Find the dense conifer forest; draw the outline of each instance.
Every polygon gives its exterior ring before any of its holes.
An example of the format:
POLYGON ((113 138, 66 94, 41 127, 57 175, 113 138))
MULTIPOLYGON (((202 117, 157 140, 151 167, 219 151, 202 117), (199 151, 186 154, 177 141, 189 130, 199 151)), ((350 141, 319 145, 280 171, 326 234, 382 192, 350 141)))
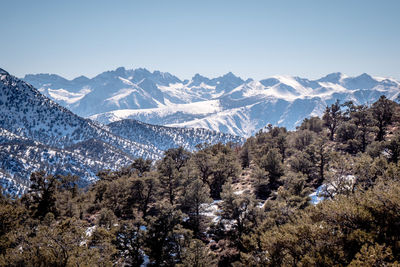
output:
POLYGON ((161 160, 155 162, 138 158, 132 164, 117 171, 104 170, 98 174, 99 179, 87 188, 79 188, 76 183, 79 177, 52 175, 41 172, 32 173, 30 190, 19 198, 5 195, 0 196, 0 266, 267 266, 397 266, 400 258, 400 106, 382 96, 378 101, 369 106, 337 102, 327 107, 322 118, 312 117, 304 120, 295 131, 288 131, 284 128, 269 126, 247 139, 243 145, 235 144, 198 145, 196 152, 191 153, 181 148, 168 149, 161 160))

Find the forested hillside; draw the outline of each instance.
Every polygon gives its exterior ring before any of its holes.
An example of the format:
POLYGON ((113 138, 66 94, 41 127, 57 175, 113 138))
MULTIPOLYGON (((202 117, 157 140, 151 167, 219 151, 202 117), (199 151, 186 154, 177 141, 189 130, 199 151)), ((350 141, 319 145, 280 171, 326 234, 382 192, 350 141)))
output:
POLYGON ((156 160, 162 157, 163 151, 181 146, 190 151, 194 150, 196 145, 206 142, 210 144, 233 142, 243 142, 244 138, 202 129, 185 129, 152 125, 130 120, 121 121, 105 126, 80 117, 46 97, 29 84, 0 69, 0 184, 9 193, 15 195, 23 194, 29 184, 29 177, 32 172, 42 170, 50 174, 75 175, 79 177, 78 183, 82 186, 89 184, 96 179, 96 174, 99 170, 106 169, 116 170, 133 162, 134 158, 140 157, 156 160))
POLYGON ((200 146, 196 152, 189 152, 181 148, 169 149, 164 153, 164 157, 156 162, 138 158, 131 164, 117 171, 102 171, 98 173, 99 180, 86 188, 77 188, 78 177, 48 175, 43 172, 32 173, 29 192, 16 200, 3 195, 0 199, 0 266, 276 266, 397 266, 400 259, 400 116, 400 106, 383 96, 371 106, 356 105, 351 102, 341 103, 337 102, 327 107, 322 118, 312 117, 304 120, 295 131, 288 131, 284 128, 269 126, 240 145, 230 143, 200 146))

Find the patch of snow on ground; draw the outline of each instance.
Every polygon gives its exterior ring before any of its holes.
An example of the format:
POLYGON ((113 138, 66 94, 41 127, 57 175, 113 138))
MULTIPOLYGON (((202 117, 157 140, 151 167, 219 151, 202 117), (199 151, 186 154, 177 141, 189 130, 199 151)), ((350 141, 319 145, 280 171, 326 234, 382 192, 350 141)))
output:
POLYGON ((323 200, 324 200, 323 193, 325 186, 326 185, 322 185, 315 189, 317 190, 308 196, 311 198, 311 202, 314 206, 315 205, 319 203, 323 200))
POLYGON ((91 237, 93 233, 96 228, 95 224, 94 226, 88 227, 85 232, 85 234, 87 237, 91 237))
POLYGON ((243 190, 239 190, 234 192, 234 194, 239 195, 244 194, 242 193, 246 190, 244 188, 243 190))
POLYGON ((211 217, 213 223, 216 223, 222 218, 217 214, 221 212, 221 211, 218 206, 219 202, 220 204, 222 200, 214 200, 212 203, 208 204, 202 204, 201 207, 205 211, 201 213, 201 215, 209 217, 211 217))

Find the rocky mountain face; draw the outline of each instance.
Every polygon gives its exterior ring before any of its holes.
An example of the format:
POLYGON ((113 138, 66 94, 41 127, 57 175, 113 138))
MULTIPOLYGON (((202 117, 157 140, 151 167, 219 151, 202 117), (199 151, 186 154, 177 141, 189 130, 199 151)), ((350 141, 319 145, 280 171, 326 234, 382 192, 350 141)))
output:
MULTIPOLYGON (((184 129, 185 137, 180 137, 181 129, 175 128, 169 128, 128 121, 124 124, 120 122, 120 126, 114 125, 106 126, 81 117, 61 106, 42 94, 31 85, 19 79, 0 69, 0 185, 11 193, 18 194, 25 190, 31 171, 44 170, 50 173, 79 175, 81 186, 96 178, 97 171, 104 169, 116 169, 131 163, 134 158, 141 157, 152 159, 159 159, 165 150, 172 147, 183 146, 189 149, 194 149, 196 142, 202 143, 206 142, 213 143, 217 142, 242 141, 242 139, 234 136, 203 130, 184 129), (151 139, 152 135, 159 138, 151 139), (144 133, 146 137, 140 135, 144 133)), ((65 84, 71 82, 54 75, 50 75, 53 81, 65 84)), ((83 77, 75 79, 73 83, 77 83, 87 80, 83 77)), ((67 87, 73 95, 73 89, 67 87)))
POLYGON ((196 128, 203 128, 246 137, 253 134, 270 123, 276 125, 294 129, 305 117, 322 115, 326 105, 330 105, 338 99, 342 102, 351 100, 357 104, 366 104, 375 102, 381 94, 393 100, 398 98, 400 90, 400 82, 390 78, 373 77, 367 74, 354 77, 349 77, 341 73, 333 73, 316 80, 287 76, 277 76, 257 81, 250 79, 244 80, 231 73, 212 79, 197 74, 190 80, 182 80, 171 74, 157 71, 151 72, 145 69, 128 70, 124 68, 119 68, 113 71, 107 71, 91 79, 80 77, 70 81, 52 74, 26 75, 24 80, 34 85, 44 94, 81 116, 88 117, 99 122, 106 124, 124 119, 133 119, 153 124, 161 124, 166 126, 196 128))

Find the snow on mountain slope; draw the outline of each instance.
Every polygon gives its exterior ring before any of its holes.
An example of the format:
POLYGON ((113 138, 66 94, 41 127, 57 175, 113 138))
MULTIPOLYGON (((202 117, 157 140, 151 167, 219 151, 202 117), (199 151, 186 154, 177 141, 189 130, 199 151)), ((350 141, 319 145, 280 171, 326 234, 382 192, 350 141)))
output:
MULTIPOLYGON (((400 83, 394 79, 390 78, 373 77, 365 73, 356 77, 350 77, 341 73, 333 73, 319 79, 315 80, 289 76, 276 76, 258 81, 250 79, 245 81, 231 73, 212 79, 197 74, 190 80, 182 81, 178 78, 168 73, 156 72, 152 73, 144 69, 130 70, 119 68, 113 71, 103 73, 92 79, 85 80, 85 88, 90 88, 91 92, 78 101, 70 105, 60 101, 59 103, 85 116, 105 124, 124 119, 136 119, 147 123, 183 127, 205 128, 226 133, 244 136, 252 135, 269 123, 293 129, 305 118, 309 116, 320 116, 323 112, 325 106, 334 102, 338 99, 343 102, 351 100, 358 104, 367 104, 376 101, 382 93, 391 99, 397 99, 400 91, 400 83), (135 88, 143 90, 136 96, 129 92, 135 88), (115 81, 124 81, 123 86, 115 81), (116 97, 118 101, 110 101, 116 97)), ((65 81, 54 75, 36 77, 27 75, 25 79, 29 82, 33 82, 42 87, 57 88, 62 85, 66 88, 65 81)), ((83 88, 83 84, 73 91, 78 92, 83 88)), ((75 83, 75 78, 71 83, 75 83)))
POLYGON ((14 77, 3 71, 0 77, 0 127, 17 135, 40 142, 47 145, 61 148, 94 138, 112 145, 134 156, 142 156, 152 158, 158 158, 162 152, 156 148, 134 142, 130 140, 125 140, 109 132, 100 125, 89 120, 81 118, 68 110, 60 106, 44 96, 37 90, 30 85, 14 77))
POLYGON ((374 102, 383 94, 391 99, 395 99, 399 96, 400 88, 400 83, 392 79, 375 79, 365 75, 352 78, 337 72, 315 81, 295 77, 279 76, 259 81, 248 81, 212 100, 202 101, 184 105, 169 104, 165 107, 150 109, 126 110, 118 110, 95 115, 89 118, 105 123, 128 118, 140 120, 149 123, 161 124, 169 126, 178 127, 204 128, 247 137, 253 134, 268 124, 282 126, 292 129, 301 123, 304 118, 311 116, 321 116, 326 106, 331 104, 338 99, 343 102, 351 100, 358 104, 366 104, 374 102), (365 83, 374 80, 373 87, 365 83), (211 108, 210 102, 215 109, 211 108))
POLYGON ((68 90, 62 89, 54 89, 46 88, 48 89, 41 88, 43 89, 39 90, 41 93, 50 98, 56 101, 61 104, 66 105, 70 105, 75 103, 82 99, 86 94, 90 93, 90 89, 86 88, 82 89, 78 92, 66 91, 68 90))
POLYGON ((46 95, 78 115, 86 117, 96 114, 121 109, 143 109, 156 108, 171 104, 183 104, 207 100, 215 98, 231 90, 244 83, 242 79, 230 73, 217 78, 209 79, 196 74, 191 81, 182 81, 178 78, 170 74, 157 71, 151 72, 145 69, 127 70, 121 67, 113 71, 104 72, 91 79, 86 78, 77 78, 69 81, 59 76, 52 74, 25 75, 24 80, 37 88, 46 95), (68 94, 64 91, 71 92, 68 94))
MULTIPOLYGON (((12 194, 21 194, 29 184, 29 177, 31 172, 41 170, 55 174, 70 174, 78 176, 80 185, 86 185, 96 178, 96 173, 103 169, 116 169, 131 163, 135 158, 140 157, 151 159, 159 159, 162 155, 164 150, 181 145, 193 150, 196 144, 205 142, 212 143, 220 142, 225 143, 231 141, 242 142, 241 138, 225 134, 217 133, 206 130, 196 130, 169 128, 139 123, 124 124, 117 129, 94 122, 88 119, 81 118, 65 108, 60 106, 42 94, 32 86, 0 69, 0 185, 12 194)), ((82 91, 63 91, 64 89, 47 89, 49 93, 54 91, 66 97, 82 93, 82 91)), ((171 76, 159 74, 161 82, 171 76)), ((57 77, 51 76, 56 80, 61 80, 57 77)))
POLYGON ((256 102, 246 106, 230 108, 214 114, 198 119, 192 120, 187 122, 170 124, 167 126, 198 128, 204 128, 227 133, 232 133, 236 135, 247 137, 253 134, 264 127, 269 123, 274 125, 278 125, 282 122, 281 118, 290 104, 290 102, 282 99, 268 97, 263 101, 256 102))
POLYGON ((2 140, 0 143, 0 185, 7 190, 8 193, 15 195, 21 194, 29 185, 29 177, 32 172, 42 170, 51 173, 61 174, 65 175, 69 174, 76 175, 80 178, 79 183, 82 186, 88 184, 96 178, 96 173, 103 169, 117 169, 130 163, 133 161, 133 157, 103 142, 93 139, 79 143, 67 148, 62 149, 45 145, 39 142, 20 137, 20 139, 14 135, 7 142, 5 138, 10 137, 10 133, 3 129, 0 129, 0 136, 2 140))
POLYGON ((168 103, 168 105, 159 108, 145 109, 123 109, 94 115, 89 117, 90 119, 98 121, 105 124, 121 120, 134 118, 141 121, 151 121, 152 124, 166 124, 167 121, 172 121, 169 123, 178 123, 193 118, 201 117, 221 111, 222 109, 218 100, 210 100, 208 101, 204 101, 185 104, 176 104, 168 103))
POLYGON ((240 108, 236 108, 223 111, 206 116, 202 118, 192 120, 187 122, 167 124, 167 126, 174 127, 178 127, 201 128, 210 129, 214 131, 226 133, 234 133, 240 136, 246 136, 246 132, 251 132, 255 130, 255 124, 253 124, 249 115, 249 109, 246 107, 242 107, 240 108))
POLYGON ((149 144, 141 144, 115 135, 108 131, 105 127, 86 119, 81 118, 47 98, 30 85, 10 75, 5 71, 0 69, 0 182, 10 193, 20 193, 28 183, 31 171, 45 170, 51 173, 66 174, 68 173, 79 176, 81 186, 95 179, 97 171, 105 168, 110 169, 116 169, 126 165, 133 161, 134 157, 142 157, 156 159, 163 155, 161 150, 149 144))
POLYGON ((214 132, 206 129, 199 129, 181 128, 160 126, 148 124, 134 120, 126 120, 120 120, 107 125, 111 132, 115 134, 131 140, 135 140, 143 144, 153 145, 162 150, 167 150, 168 148, 181 146, 190 151, 194 151, 197 145, 206 143, 210 144, 231 142, 236 143, 243 143, 245 139, 235 136, 218 132, 214 132))

